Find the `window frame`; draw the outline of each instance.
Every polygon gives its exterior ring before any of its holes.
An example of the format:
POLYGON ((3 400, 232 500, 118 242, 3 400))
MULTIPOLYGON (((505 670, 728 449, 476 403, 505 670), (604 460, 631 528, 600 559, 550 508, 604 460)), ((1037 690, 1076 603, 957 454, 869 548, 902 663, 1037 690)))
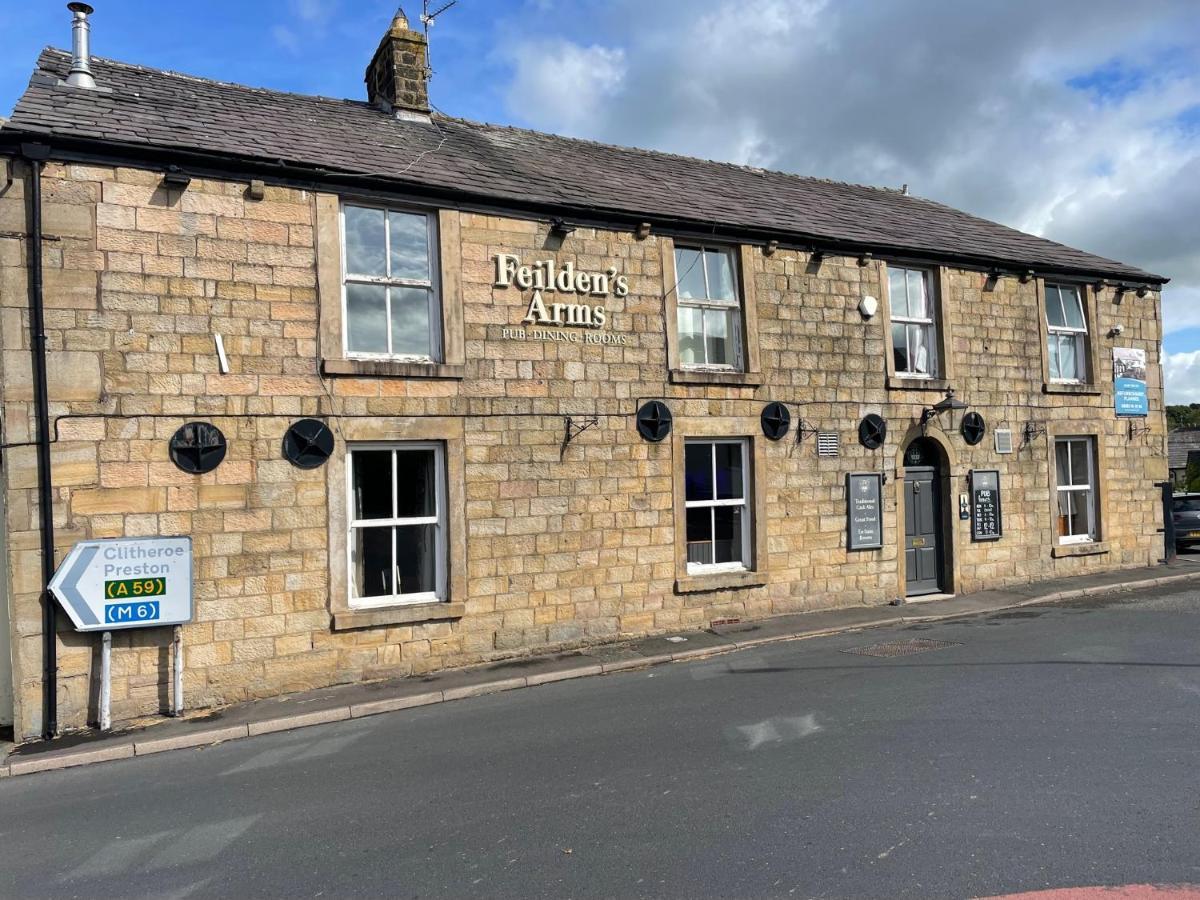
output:
POLYGON ((448 599, 448 504, 446 446, 444 441, 365 441, 348 444, 345 457, 346 517, 347 606, 351 611, 444 602, 448 599), (435 591, 357 598, 355 587, 355 529, 390 527, 392 531, 392 562, 394 585, 399 583, 395 576, 397 527, 436 524, 435 591), (395 508, 398 479, 398 453, 433 449, 435 462, 435 516, 395 517, 387 519, 357 519, 355 515, 354 476, 354 458, 357 453, 389 451, 392 457, 392 501, 395 508))
POLYGON ((888 263, 886 270, 886 283, 888 295, 889 327, 889 341, 891 345, 892 362, 894 375, 900 378, 934 380, 942 377, 943 368, 939 337, 939 303, 933 287, 934 272, 927 268, 899 263, 888 263), (905 271, 906 299, 906 308, 909 304, 907 272, 920 273, 924 294, 926 318, 920 318, 909 315, 896 315, 896 298, 892 296, 891 279, 893 271, 905 271), (928 372, 922 373, 912 369, 912 356, 908 330, 913 327, 923 328, 927 333, 926 344, 932 364, 928 372), (895 363, 896 349, 893 325, 905 325, 906 369, 900 369, 895 363))
POLYGON ((1090 360, 1088 356, 1090 337, 1088 329, 1088 313, 1085 293, 1078 284, 1046 281, 1043 286, 1046 334, 1047 375, 1050 383, 1072 385, 1089 383, 1090 360), (1077 377, 1065 378, 1054 374, 1054 359, 1061 359, 1061 355, 1052 354, 1050 346, 1053 341, 1059 348, 1064 340, 1074 341, 1077 377), (1082 327, 1076 327, 1065 324, 1067 320, 1065 305, 1062 300, 1063 289, 1070 289, 1077 300, 1082 327), (1050 303, 1049 299, 1051 288, 1055 291, 1064 324, 1060 326, 1054 325, 1049 321, 1050 303))
POLYGON ((341 260, 340 278, 341 288, 342 353, 345 359, 424 364, 439 364, 445 357, 440 247, 440 217, 437 210, 395 203, 385 204, 342 199, 338 202, 338 220, 341 260), (391 288, 416 288, 427 290, 429 295, 428 321, 430 354, 401 354, 352 350, 350 346, 350 321, 348 309, 348 287, 350 283, 381 286, 385 288, 389 352, 392 345, 391 288), (387 276, 374 276, 349 273, 346 237, 346 211, 348 207, 383 211, 384 215, 385 255, 387 276), (428 281, 391 277, 392 254, 391 247, 391 212, 425 216, 429 275, 428 281))
MULTIPOLYGON (((679 525, 683 529, 685 550, 687 546, 687 514, 689 510, 703 508, 711 509, 737 507, 742 508, 745 519, 741 537, 741 558, 738 562, 716 563, 694 563, 686 560, 686 574, 690 576, 751 571, 750 562, 753 558, 755 518, 752 500, 754 496, 752 458, 749 438, 724 438, 697 436, 685 438, 683 442, 683 456, 681 463, 684 468, 683 522, 679 525), (714 497, 709 500, 687 500, 686 459, 688 445, 707 445, 712 448, 719 444, 736 445, 740 448, 743 477, 740 500, 720 500, 716 498, 717 462, 715 450, 710 449, 713 479, 714 497)), ((711 519, 711 543, 715 548, 716 536, 715 519, 711 519)))
POLYGON ((672 289, 676 304, 675 319, 672 325, 680 350, 680 367, 687 371, 742 373, 746 371, 745 332, 743 325, 745 305, 738 253, 733 245, 697 243, 673 243, 671 249, 675 282, 672 289), (733 300, 708 297, 702 298, 684 298, 679 291, 684 273, 678 271, 678 255, 681 249, 699 252, 704 278, 706 295, 711 293, 705 255, 709 252, 720 253, 728 259, 733 283, 733 300), (732 363, 708 363, 707 331, 702 311, 710 309, 725 312, 730 325, 729 339, 732 345, 732 363), (685 363, 682 358, 682 336, 679 324, 679 311, 684 308, 701 310, 701 332, 705 358, 704 363, 685 363))
MULTIPOLYGON (((1057 535, 1057 544, 1062 545, 1076 545, 1096 542, 1099 538, 1098 505, 1097 501, 1098 479, 1096 454, 1097 446, 1094 438, 1086 435, 1055 435, 1054 440, 1054 450, 1053 459, 1055 478, 1054 516, 1056 524, 1061 514, 1060 500, 1063 493, 1086 493, 1089 522, 1088 534, 1078 535, 1057 535), (1072 452, 1071 446, 1074 442, 1086 447, 1088 484, 1082 486, 1073 484, 1063 485, 1058 479, 1058 454, 1060 446, 1066 446, 1068 455, 1066 469, 1069 477, 1073 477, 1072 452)), ((1073 519, 1074 514, 1068 513, 1073 519)))

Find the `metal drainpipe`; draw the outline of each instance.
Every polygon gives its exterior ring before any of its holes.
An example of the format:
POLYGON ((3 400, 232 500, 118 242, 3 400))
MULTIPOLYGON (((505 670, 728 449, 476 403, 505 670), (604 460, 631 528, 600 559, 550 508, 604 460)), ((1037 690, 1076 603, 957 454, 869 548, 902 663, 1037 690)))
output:
POLYGON ((41 539, 43 625, 43 738, 49 740, 57 734, 57 606, 48 588, 55 571, 55 543, 53 513, 53 489, 51 467, 49 410, 43 292, 41 172, 50 149, 44 145, 28 144, 22 146, 22 153, 31 168, 30 211, 29 270, 31 351, 38 438, 37 443, 39 515, 41 539))

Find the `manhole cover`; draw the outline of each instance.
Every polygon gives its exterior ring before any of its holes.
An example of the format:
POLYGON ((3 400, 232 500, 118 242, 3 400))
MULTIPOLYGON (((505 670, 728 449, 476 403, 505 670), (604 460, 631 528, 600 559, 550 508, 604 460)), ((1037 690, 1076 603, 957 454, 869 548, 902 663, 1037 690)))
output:
POLYGON ((847 649, 842 652, 875 657, 895 657, 942 649, 960 645, 956 642, 925 639, 906 639, 904 640, 886 641, 860 647, 847 649))

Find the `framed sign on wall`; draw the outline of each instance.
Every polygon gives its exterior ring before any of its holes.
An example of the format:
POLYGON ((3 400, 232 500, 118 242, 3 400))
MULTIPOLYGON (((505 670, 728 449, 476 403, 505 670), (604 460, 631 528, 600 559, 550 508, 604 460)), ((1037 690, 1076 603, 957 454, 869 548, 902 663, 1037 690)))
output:
POLYGON ((848 549, 852 551, 883 548, 882 504, 882 475, 878 473, 849 473, 847 477, 847 517, 848 549))
POLYGON ((998 470, 972 470, 970 474, 971 496, 971 528, 973 541, 993 541, 1001 538, 1003 531, 1002 512, 998 470))

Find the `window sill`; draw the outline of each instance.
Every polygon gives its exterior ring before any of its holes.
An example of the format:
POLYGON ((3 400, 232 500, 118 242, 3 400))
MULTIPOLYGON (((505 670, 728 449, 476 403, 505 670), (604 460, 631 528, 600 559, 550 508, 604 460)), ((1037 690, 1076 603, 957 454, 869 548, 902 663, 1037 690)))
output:
POLYGON ((333 612, 333 630, 336 631, 426 622, 462 618, 465 613, 465 602, 431 602, 425 603, 372 608, 338 610, 333 612))
POLYGON ((1053 382, 1045 382, 1043 386, 1043 392, 1047 394, 1081 395, 1088 396, 1098 396, 1102 393, 1098 385, 1083 383, 1053 382))
POLYGON ((674 384, 715 385, 723 385, 753 387, 759 387, 763 382, 762 375, 758 373, 751 373, 715 370, 695 369, 671 369, 669 373, 670 382, 674 384))
POLYGON ((459 380, 465 377, 465 366, 434 363, 419 363, 382 360, 348 359, 327 359, 322 361, 322 373, 327 376, 339 376, 398 377, 459 380))
POLYGON ((943 393, 950 388, 949 380, 942 378, 929 378, 889 375, 886 381, 886 387, 891 390, 937 391, 943 393))
POLYGON ((719 572, 682 576, 675 581, 675 594, 685 594, 763 586, 768 582, 765 573, 757 571, 736 571, 732 572, 719 572))
POLYGON ((1063 558, 1078 557, 1107 554, 1110 550, 1108 543, 1101 541, 1090 541, 1077 543, 1056 545, 1051 548, 1051 558, 1063 558))

